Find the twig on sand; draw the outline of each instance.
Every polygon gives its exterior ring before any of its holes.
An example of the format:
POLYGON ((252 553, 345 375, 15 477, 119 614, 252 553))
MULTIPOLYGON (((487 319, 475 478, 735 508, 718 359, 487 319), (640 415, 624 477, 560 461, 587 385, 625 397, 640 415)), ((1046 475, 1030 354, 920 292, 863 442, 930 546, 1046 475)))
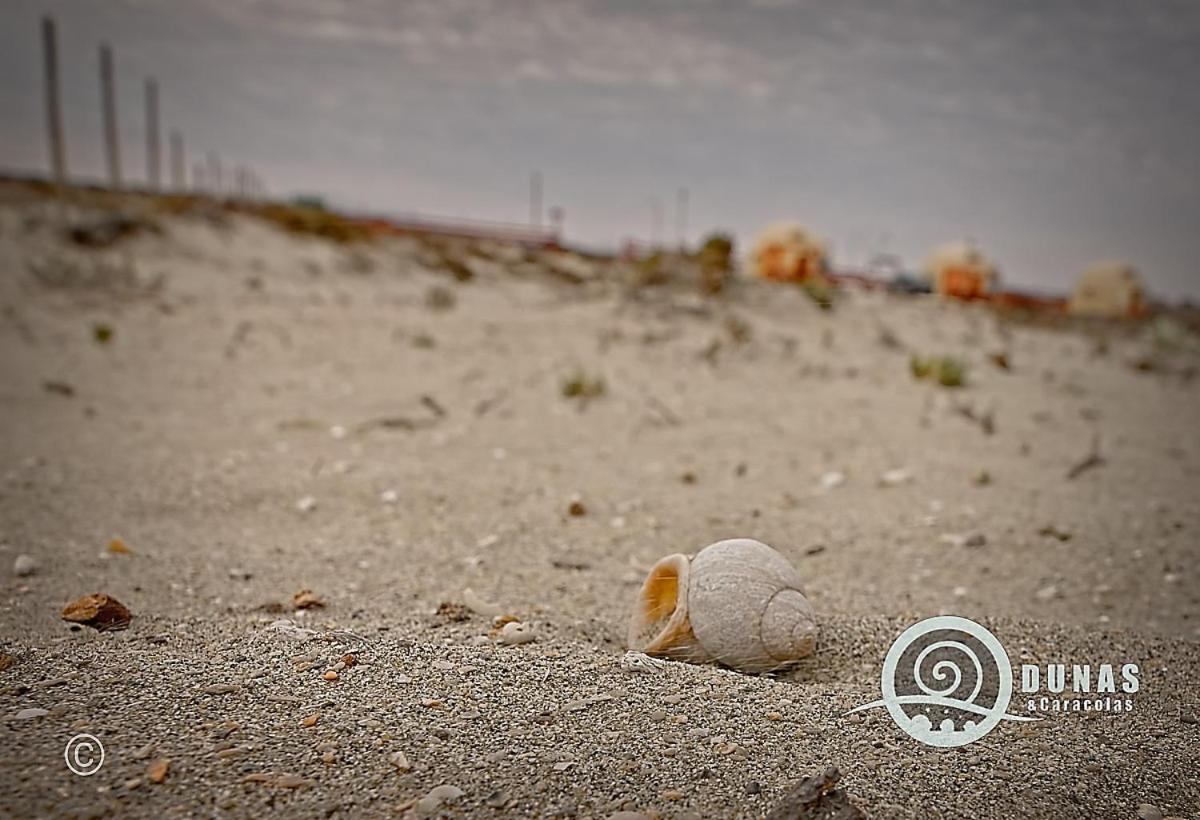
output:
POLYGON ((1099 435, 1093 437, 1091 450, 1087 456, 1072 466, 1068 471, 1066 475, 1066 480, 1073 480, 1088 470, 1105 465, 1106 461, 1099 451, 1099 435))

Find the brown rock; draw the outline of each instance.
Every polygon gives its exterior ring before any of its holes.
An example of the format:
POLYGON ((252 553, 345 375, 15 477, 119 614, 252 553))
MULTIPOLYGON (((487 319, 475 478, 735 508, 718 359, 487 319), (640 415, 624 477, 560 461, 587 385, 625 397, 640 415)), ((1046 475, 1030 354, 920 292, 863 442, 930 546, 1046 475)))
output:
POLYGON ((118 601, 107 594, 95 593, 78 599, 64 608, 61 613, 62 619, 69 622, 82 624, 101 631, 120 630, 128 627, 132 618, 130 611, 118 601))
POLYGON ((165 758, 160 758, 151 762, 147 768, 146 776, 150 782, 158 784, 163 783, 167 776, 171 762, 165 758))

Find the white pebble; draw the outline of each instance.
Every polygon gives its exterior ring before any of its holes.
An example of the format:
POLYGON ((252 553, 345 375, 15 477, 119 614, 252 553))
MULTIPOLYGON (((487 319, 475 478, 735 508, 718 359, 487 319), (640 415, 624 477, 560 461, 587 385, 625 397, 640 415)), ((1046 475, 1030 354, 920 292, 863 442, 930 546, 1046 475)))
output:
POLYGON ((15 718, 17 720, 26 720, 43 717, 49 714, 48 710, 40 708, 26 708, 16 713, 15 718))
POLYGON ((315 498, 311 496, 304 496, 296 502, 296 508, 299 512, 306 513, 310 512, 316 508, 317 502, 315 498))
POLYGON ((820 483, 823 489, 828 490, 838 487, 844 484, 846 480, 845 474, 839 471, 830 471, 821 476, 820 483))
POLYGON ((384 490, 380 495, 380 499, 382 503, 390 505, 398 503, 399 496, 397 491, 393 489, 384 490))
POLYGON ((22 553, 15 558, 13 571, 16 576, 26 577, 30 576, 37 572, 39 568, 37 561, 31 556, 22 553))
POLYGON ((898 468, 886 471, 880 478, 880 485, 888 487, 894 487, 911 481, 913 477, 911 471, 906 468, 898 468))

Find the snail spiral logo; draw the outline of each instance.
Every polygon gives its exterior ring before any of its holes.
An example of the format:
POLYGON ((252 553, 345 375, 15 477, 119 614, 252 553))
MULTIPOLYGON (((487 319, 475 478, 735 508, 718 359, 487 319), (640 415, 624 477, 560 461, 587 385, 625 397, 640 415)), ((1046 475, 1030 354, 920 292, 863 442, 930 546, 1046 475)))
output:
POLYGON ((968 619, 955 616, 940 616, 924 620, 908 628, 894 642, 886 655, 881 676, 882 699, 854 708, 850 713, 883 706, 901 729, 919 742, 936 747, 957 747, 981 739, 1003 720, 1029 721, 1037 718, 1006 714, 1013 688, 1012 668, 1006 650, 989 630, 968 619))

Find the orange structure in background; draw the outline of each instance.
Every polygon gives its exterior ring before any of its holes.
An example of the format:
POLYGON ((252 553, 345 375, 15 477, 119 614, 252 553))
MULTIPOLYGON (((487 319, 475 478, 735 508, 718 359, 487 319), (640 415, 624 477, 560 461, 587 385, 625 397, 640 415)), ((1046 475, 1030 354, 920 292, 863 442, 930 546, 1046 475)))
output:
POLYGON ((750 256, 751 268, 756 277, 772 281, 789 282, 826 281, 829 277, 826 244, 798 223, 786 222, 772 224, 758 234, 753 244, 750 256))
POLYGON ((946 297, 964 300, 987 299, 992 292, 998 278, 997 269, 980 251, 968 242, 954 242, 939 247, 930 255, 925 267, 925 272, 935 293, 946 297))

